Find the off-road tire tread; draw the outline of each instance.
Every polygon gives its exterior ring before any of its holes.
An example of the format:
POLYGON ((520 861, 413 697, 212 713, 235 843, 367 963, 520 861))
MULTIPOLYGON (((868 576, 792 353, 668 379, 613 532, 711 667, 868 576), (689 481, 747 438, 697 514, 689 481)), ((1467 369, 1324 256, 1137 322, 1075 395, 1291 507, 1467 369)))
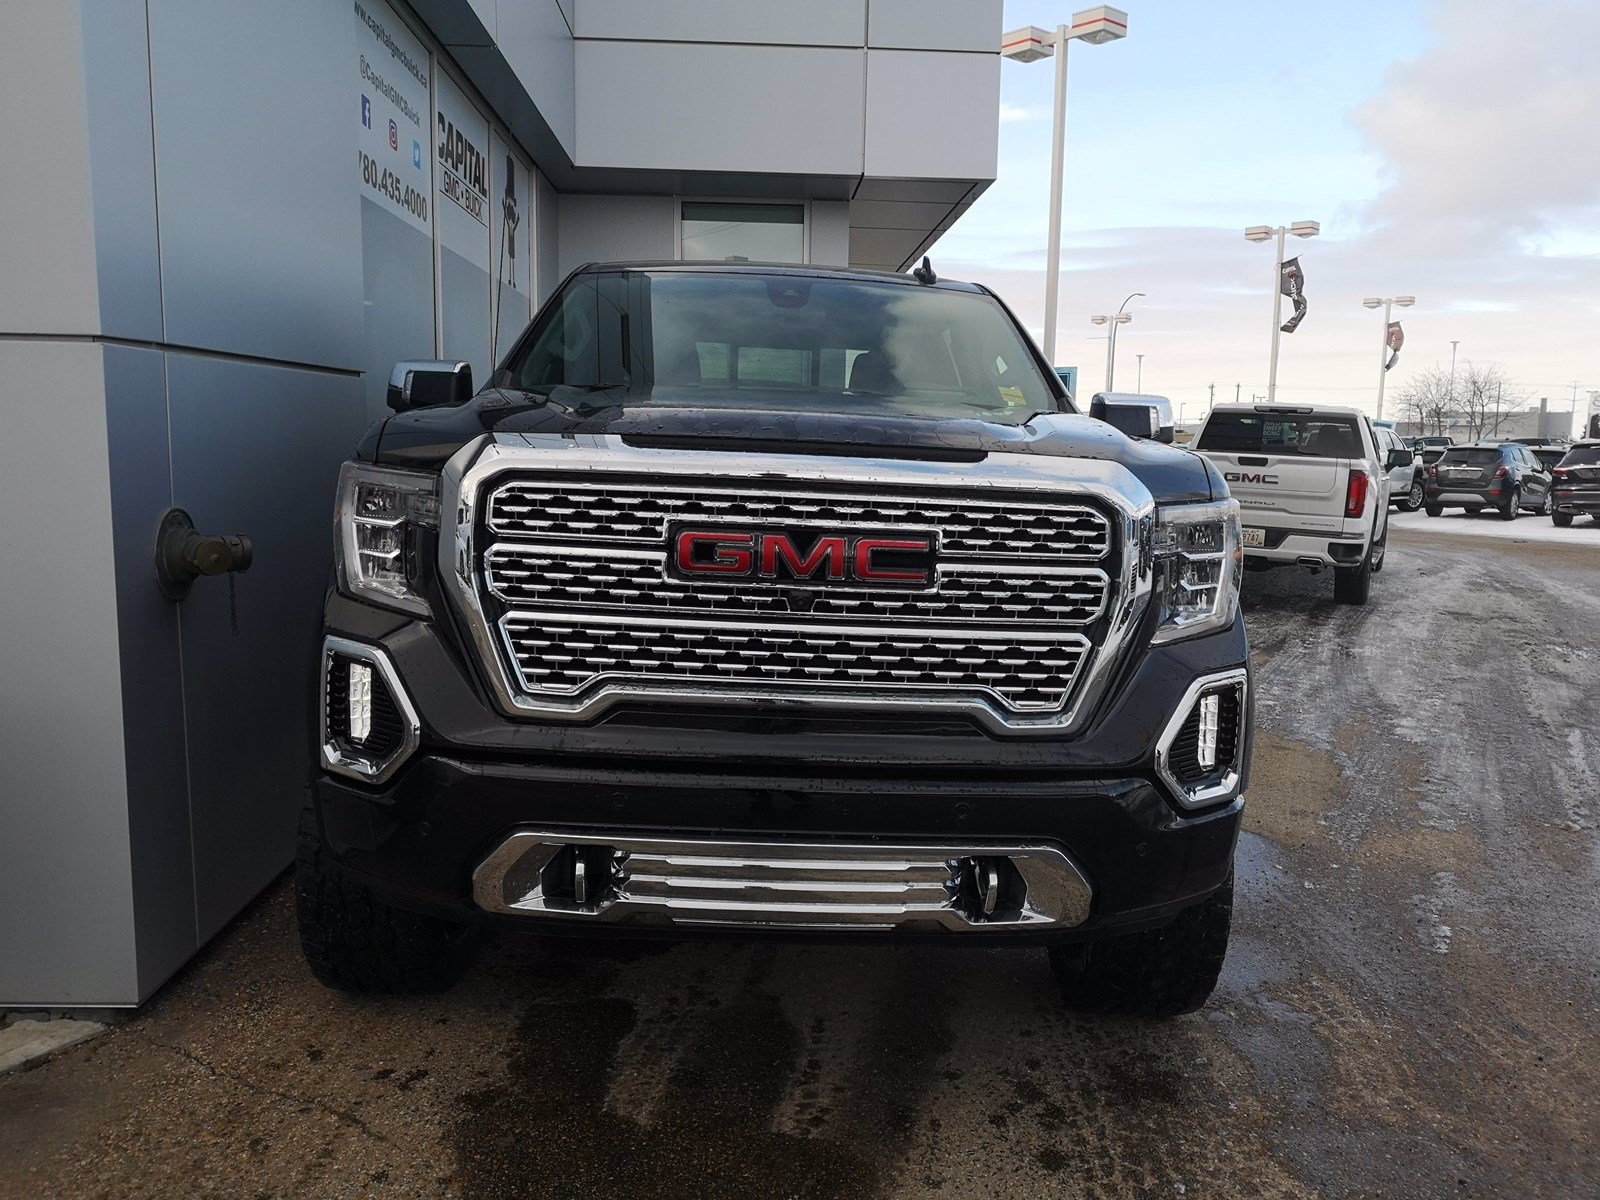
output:
POLYGON ((443 992, 453 985, 470 965, 479 939, 473 927, 397 908, 378 899, 367 886, 325 870, 320 861, 320 837, 315 810, 308 804, 301 815, 296 866, 296 889, 299 933, 304 955, 314 977, 325 986, 351 993, 412 994, 443 992))
POLYGON ((1096 940, 1086 948, 1070 945, 1051 948, 1051 964, 1067 1006, 1085 1012, 1162 1019, 1198 1011, 1209 998, 1218 980, 1228 945, 1233 899, 1232 874, 1207 900, 1182 911, 1175 920, 1163 928, 1096 940))

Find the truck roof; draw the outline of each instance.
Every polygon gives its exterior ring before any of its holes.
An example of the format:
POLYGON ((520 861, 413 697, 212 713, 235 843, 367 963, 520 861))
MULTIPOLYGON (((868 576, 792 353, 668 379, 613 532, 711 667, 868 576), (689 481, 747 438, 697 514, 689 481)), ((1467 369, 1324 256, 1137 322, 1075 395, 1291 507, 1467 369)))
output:
POLYGON ((764 276, 778 275, 853 280, 864 282, 887 283, 973 293, 987 293, 987 289, 978 284, 941 278, 931 285, 922 283, 911 275, 854 268, 787 263, 739 262, 712 260, 626 260, 622 261, 586 263, 575 270, 574 275, 636 271, 659 273, 691 273, 748 274, 764 276))
POLYGON ((1363 411, 1354 407, 1313 404, 1298 405, 1281 403, 1269 405, 1238 402, 1223 402, 1213 406, 1210 412, 1248 412, 1267 413, 1322 414, 1357 416, 1363 415, 1363 411))

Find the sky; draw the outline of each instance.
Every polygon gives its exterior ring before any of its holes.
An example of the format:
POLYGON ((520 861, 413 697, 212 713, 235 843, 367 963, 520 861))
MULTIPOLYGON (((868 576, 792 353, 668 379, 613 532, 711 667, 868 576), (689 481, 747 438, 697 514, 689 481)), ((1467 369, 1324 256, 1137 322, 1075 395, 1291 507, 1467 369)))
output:
MULTIPOLYGON (((1287 256, 1300 255, 1309 310, 1297 333, 1281 336, 1277 399, 1375 408, 1383 316, 1362 307, 1363 297, 1414 294, 1417 306, 1400 312, 1407 342, 1387 384, 1391 396, 1411 370, 1449 364, 1455 339, 1460 362, 1500 363, 1527 396, 1564 409, 1600 382, 1600 0, 1319 0, 1310 4, 1128 0, 1129 36, 1108 45, 1073 44, 1070 57, 1058 363, 1079 365, 1084 392, 1103 385, 1106 342, 1088 319, 1142 290, 1117 341, 1117 388, 1133 390, 1142 352, 1142 390, 1168 395, 1192 422, 1214 390, 1217 401, 1266 393, 1275 269, 1272 243, 1247 243, 1244 227, 1317 220, 1321 236, 1288 242, 1287 256)), ((998 179, 932 250, 939 274, 984 282, 1004 297, 1037 336, 1042 328, 1054 61, 1027 64, 1002 61, 998 179)), ((1067 21, 1074 5, 1006 0, 1005 28, 1067 21)))

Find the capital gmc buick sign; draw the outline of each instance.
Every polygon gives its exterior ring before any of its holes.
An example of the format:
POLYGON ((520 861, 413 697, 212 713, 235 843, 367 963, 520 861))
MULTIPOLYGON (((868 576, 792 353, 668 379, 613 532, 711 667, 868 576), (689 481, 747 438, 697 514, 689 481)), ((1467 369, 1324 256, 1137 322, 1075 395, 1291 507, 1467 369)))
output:
POLYGON ((476 144, 472 137, 440 111, 437 115, 437 156, 441 169, 440 190, 482 225, 488 226, 486 208, 488 195, 487 162, 484 148, 476 144))

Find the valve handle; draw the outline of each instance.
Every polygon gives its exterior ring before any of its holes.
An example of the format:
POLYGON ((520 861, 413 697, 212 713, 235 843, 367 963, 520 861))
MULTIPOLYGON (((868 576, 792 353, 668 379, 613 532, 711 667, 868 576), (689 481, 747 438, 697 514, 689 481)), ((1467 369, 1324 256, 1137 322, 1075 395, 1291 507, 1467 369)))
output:
POLYGON ((197 577, 247 571, 253 561, 253 545, 245 535, 203 535, 196 530, 188 513, 180 508, 172 508, 164 515, 157 530, 155 562, 159 584, 164 595, 175 601, 184 600, 197 577))

